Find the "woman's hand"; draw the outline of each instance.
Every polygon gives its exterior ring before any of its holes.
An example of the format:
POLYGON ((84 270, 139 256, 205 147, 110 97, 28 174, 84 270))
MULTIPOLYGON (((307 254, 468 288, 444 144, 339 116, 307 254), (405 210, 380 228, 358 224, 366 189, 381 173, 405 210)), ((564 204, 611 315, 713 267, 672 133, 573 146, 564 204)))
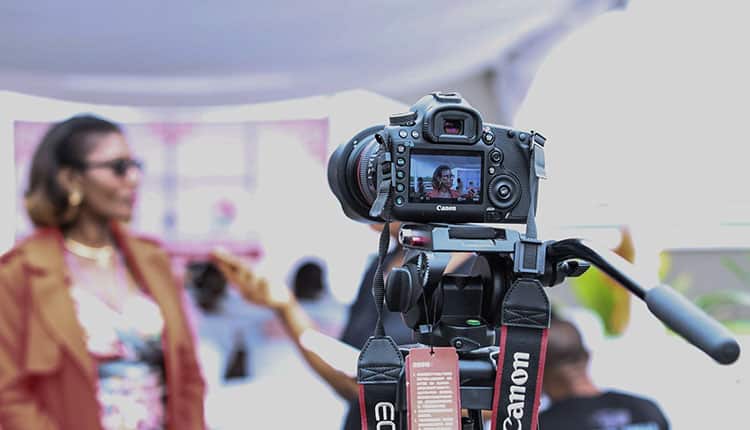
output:
POLYGON ((209 256, 230 283, 234 285, 243 297, 248 301, 254 304, 265 307, 279 310, 291 302, 291 295, 289 291, 281 285, 277 286, 272 286, 267 279, 256 275, 236 256, 223 249, 214 249, 209 256))

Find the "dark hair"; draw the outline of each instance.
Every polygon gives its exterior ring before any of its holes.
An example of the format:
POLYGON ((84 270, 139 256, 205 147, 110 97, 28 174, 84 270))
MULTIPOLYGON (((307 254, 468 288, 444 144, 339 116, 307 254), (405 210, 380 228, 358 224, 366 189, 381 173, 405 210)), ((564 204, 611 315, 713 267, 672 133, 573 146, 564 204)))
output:
POLYGON ((58 173, 61 168, 69 167, 79 169, 83 168, 86 156, 93 148, 93 141, 90 137, 95 134, 114 133, 122 133, 121 127, 111 122, 91 115, 79 115, 53 125, 46 133, 37 147, 32 159, 28 185, 25 195, 26 210, 32 222, 39 227, 63 227, 72 221, 71 209, 68 202, 68 192, 58 182, 58 173))
POLYGON ((435 190, 439 189, 441 172, 444 170, 451 170, 450 166, 446 165, 440 165, 434 170, 432 178, 432 185, 435 190))
POLYGON ((295 297, 301 300, 315 300, 320 298, 326 288, 324 278, 324 271, 320 264, 312 261, 308 261, 301 265, 296 271, 293 280, 293 290, 295 297))
POLYGON ((223 274, 213 262, 207 261, 194 261, 187 264, 187 274, 186 279, 190 288, 192 289, 195 299, 199 307, 206 313, 215 313, 219 311, 221 303, 227 294, 227 281, 223 274))
POLYGON ((587 363, 589 357, 589 353, 584 346, 581 334, 574 324, 568 321, 564 320, 553 314, 548 335, 545 369, 552 369, 565 364, 583 364, 587 363))

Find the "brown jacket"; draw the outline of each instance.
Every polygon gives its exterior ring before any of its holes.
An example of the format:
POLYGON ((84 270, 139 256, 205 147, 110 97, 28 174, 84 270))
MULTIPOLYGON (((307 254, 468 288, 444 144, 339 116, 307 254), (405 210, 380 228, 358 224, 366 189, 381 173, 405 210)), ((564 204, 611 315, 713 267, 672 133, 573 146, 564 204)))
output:
MULTIPOLYGON (((70 279, 64 261, 62 234, 56 229, 44 229, 37 232, 0 258, 0 429, 5 430, 101 430, 98 402, 96 398, 97 371, 86 346, 83 332, 76 315, 73 302, 68 290, 70 279)), ((204 384, 196 358, 195 349, 182 304, 182 294, 173 277, 168 256, 156 243, 128 235, 122 228, 115 226, 117 241, 136 280, 160 307, 165 322, 164 345, 167 391, 167 427, 171 430, 196 430, 204 428, 203 413, 204 384)))

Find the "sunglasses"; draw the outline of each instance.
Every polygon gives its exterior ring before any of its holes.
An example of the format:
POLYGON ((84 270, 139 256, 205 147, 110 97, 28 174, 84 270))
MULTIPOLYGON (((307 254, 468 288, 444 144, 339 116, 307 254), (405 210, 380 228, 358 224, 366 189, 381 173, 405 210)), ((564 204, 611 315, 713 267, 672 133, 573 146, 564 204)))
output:
POLYGON ((141 172, 143 169, 143 164, 140 160, 124 158, 113 159, 113 160, 98 162, 90 162, 83 165, 84 169, 106 168, 110 169, 116 176, 123 177, 127 175, 131 168, 136 168, 141 172))

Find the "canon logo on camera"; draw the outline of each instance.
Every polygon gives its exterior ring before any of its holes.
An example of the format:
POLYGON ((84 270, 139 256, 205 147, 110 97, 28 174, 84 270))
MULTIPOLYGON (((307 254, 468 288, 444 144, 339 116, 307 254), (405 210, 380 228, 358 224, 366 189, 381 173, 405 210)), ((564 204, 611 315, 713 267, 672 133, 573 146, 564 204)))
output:
POLYGON ((437 211, 456 211, 458 207, 454 206, 449 206, 441 205, 437 205, 436 208, 437 211))

